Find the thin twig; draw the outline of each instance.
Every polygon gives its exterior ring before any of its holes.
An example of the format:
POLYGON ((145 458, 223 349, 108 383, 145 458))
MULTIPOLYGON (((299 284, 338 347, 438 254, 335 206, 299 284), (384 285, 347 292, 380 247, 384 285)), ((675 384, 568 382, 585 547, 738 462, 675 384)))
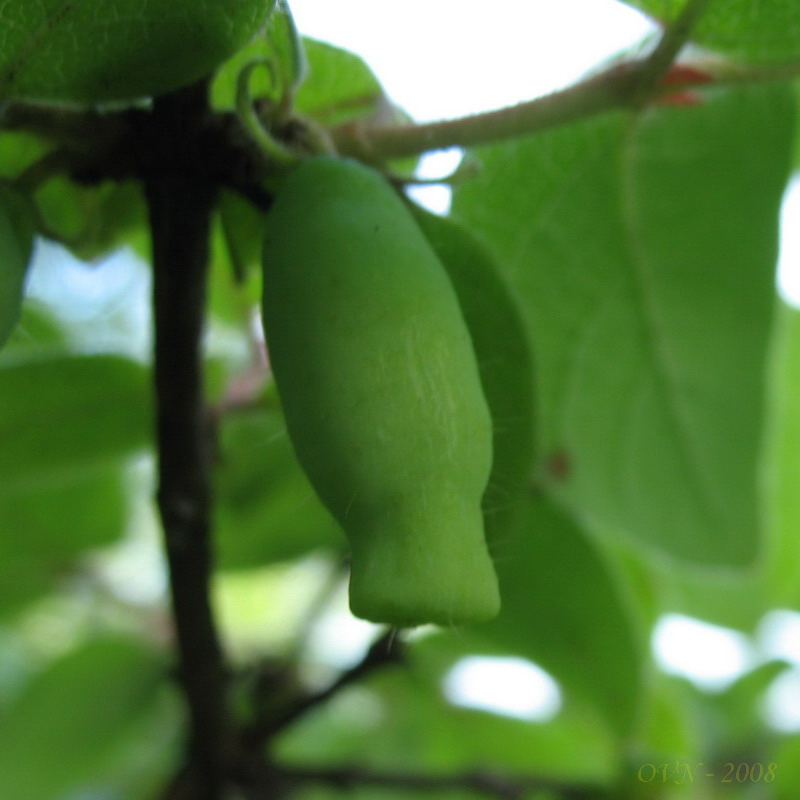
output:
POLYGON ((398 663, 403 659, 404 647, 398 636, 395 629, 390 629, 375 641, 361 660, 354 666, 343 673, 329 686, 320 692, 302 696, 277 713, 273 713, 267 718, 254 721, 244 733, 243 739, 248 750, 258 746, 289 726, 311 710, 324 704, 343 689, 383 667, 398 663))
POLYGON ((212 562, 210 536, 211 497, 208 428, 204 405, 201 346, 205 305, 209 229, 217 188, 200 176, 191 176, 191 148, 186 145, 203 128, 207 107, 204 87, 195 87, 155 100, 149 142, 154 167, 145 182, 153 245, 155 336, 155 386, 157 403, 158 503, 163 523, 179 656, 179 677, 189 709, 189 770, 194 779, 193 800, 222 800, 224 750, 226 738, 225 671, 209 596, 212 562))
POLYGON ((367 127, 351 122, 331 131, 338 152, 370 161, 381 161, 388 158, 412 156, 424 152, 457 146, 468 147, 531 134, 626 105, 630 102, 635 76, 632 64, 624 64, 560 91, 509 107, 459 118, 428 123, 367 127))
POLYGON ((642 92, 647 93, 657 86, 658 82, 667 72, 677 56, 688 40, 693 29, 707 8, 714 0, 687 0, 679 15, 671 22, 667 26, 653 51, 646 58, 639 73, 639 87, 642 92))

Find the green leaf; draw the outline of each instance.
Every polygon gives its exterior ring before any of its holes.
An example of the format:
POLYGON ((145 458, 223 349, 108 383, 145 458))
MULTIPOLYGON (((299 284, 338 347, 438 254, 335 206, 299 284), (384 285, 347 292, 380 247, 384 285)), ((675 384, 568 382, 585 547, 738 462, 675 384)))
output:
POLYGON ((0 796, 30 800, 54 800, 94 777, 94 771, 151 701, 161 678, 162 666, 154 654, 137 643, 122 639, 108 638, 95 641, 61 659, 35 678, 0 720, 0 796))
POLYGON ((499 272, 488 251, 465 229, 453 220, 439 217, 412 205, 417 221, 445 267, 455 288, 475 349, 483 387, 493 420, 493 465, 488 487, 483 498, 486 533, 490 546, 508 536, 507 526, 512 525, 515 512, 524 501, 531 481, 534 458, 535 401, 532 357, 519 307, 505 279, 499 272))
POLYGON ((741 565, 752 562, 760 544, 757 474, 764 412, 765 366, 773 316, 778 212, 790 160, 794 101, 787 86, 769 85, 712 94, 700 107, 648 109, 637 115, 616 114, 479 151, 482 175, 456 189, 453 211, 488 242, 523 300, 537 365, 546 460, 543 479, 565 502, 603 529, 635 536, 680 557, 705 563, 741 565))
POLYGON ((761 664, 741 677, 723 692, 716 695, 706 695, 704 699, 712 712, 711 731, 716 748, 722 757, 729 758, 728 754, 732 754, 763 746, 772 738, 776 738, 776 733, 767 729, 762 714, 763 703, 766 692, 775 679, 791 666, 788 662, 773 660, 761 664))
POLYGON ((796 800, 800 791, 800 735, 796 734, 787 738, 776 747, 769 762, 765 761, 764 766, 765 781, 769 780, 770 785, 774 787, 774 800, 796 800))
POLYGON ((140 185, 132 181, 124 182, 106 182, 93 186, 81 186, 61 176, 49 180, 37 193, 36 198, 49 237, 59 239, 76 257, 86 260, 96 259, 127 243, 130 238, 143 235, 147 217, 140 185))
POLYGON ((658 579, 663 592, 663 613, 675 613, 697 618, 716 625, 735 629, 748 633, 753 632, 770 605, 764 587, 764 577, 758 569, 740 570, 716 570, 665 561, 658 563, 658 579))
POLYGON ((261 287, 261 258, 265 225, 265 214, 235 193, 222 191, 219 204, 218 223, 214 239, 214 266, 218 268, 219 274, 216 284, 220 300, 220 305, 213 305, 214 300, 212 296, 212 309, 224 318, 240 322, 248 316, 242 313, 245 306, 248 311, 258 306, 261 287))
POLYGON ((770 403, 770 418, 765 450, 765 492, 770 535, 765 570, 768 580, 769 596, 774 606, 796 608, 800 607, 800 589, 797 578, 800 573, 800 537, 796 534, 800 527, 800 456, 800 328, 800 311, 782 303, 779 310, 774 349, 770 403))
POLYGON ((694 765, 703 757, 700 727, 696 712, 697 693, 691 685, 684 680, 659 673, 650 676, 644 706, 632 745, 629 762, 633 763, 636 773, 643 764, 650 763, 660 764, 691 761, 694 765))
POLYGON ((371 69, 361 57, 351 52, 317 40, 304 38, 305 50, 308 63, 308 79, 301 86, 296 98, 297 110, 311 116, 322 124, 331 125, 355 118, 361 118, 379 113, 381 109, 388 110, 390 104, 378 80, 371 69))
POLYGON ((88 550, 111 544, 123 534, 127 517, 127 505, 121 465, 107 463, 88 472, 65 474, 47 483, 0 490, 0 617, 11 615, 39 596, 53 589, 59 579, 67 575, 73 562, 88 550))
MULTIPOLYGON (((692 40, 698 43, 741 59, 762 62, 788 61, 800 57, 800 5, 792 0, 715 0, 708 4, 699 22, 692 32, 692 40)), ((686 4, 687 0, 625 0, 628 4, 644 10, 661 22, 667 22, 675 18, 686 4)))
POLYGON ((23 303, 19 322, 6 343, 3 354, 3 358, 11 359, 32 359, 48 353, 62 352, 66 349, 64 333, 48 308, 34 299, 28 299, 23 303))
POLYGON ((37 3, 15 0, 0 5, 0 97, 85 103, 130 100, 170 92, 205 77, 253 36, 266 20, 275 0, 172 0, 168 3, 144 3, 134 8, 125 0, 46 0, 37 3))
POLYGON ((298 557, 318 548, 344 548, 344 539, 339 527, 317 497, 298 463, 286 431, 282 415, 276 410, 260 409, 252 412, 237 414, 224 421, 221 431, 221 458, 216 478, 216 513, 219 565, 224 569, 251 568, 298 557))
POLYGON ((548 499, 541 497, 530 500, 524 524, 495 556, 503 607, 498 617, 489 623, 478 625, 463 634, 474 644, 482 638, 539 664, 563 684, 568 693, 592 703, 618 734, 627 735, 636 719, 642 687, 641 665, 642 641, 613 568, 591 539, 548 499))
POLYGON ((33 228, 30 211, 26 208, 25 201, 7 186, 1 186, 0 191, 0 349, 5 344, 19 320, 27 272, 33 246, 33 228))
POLYGON ((150 441, 149 386, 146 372, 142 366, 125 358, 108 355, 54 356, 28 361, 6 361, 0 368, 0 429, 4 444, 0 451, 0 491, 5 492, 77 475, 98 465, 145 448, 150 441))
POLYGON ((689 563, 658 553, 632 540, 617 539, 609 542, 616 563, 625 573, 633 602, 647 627, 651 627, 665 614, 679 614, 748 633, 753 632, 770 605, 763 562, 748 568, 717 568, 689 563))

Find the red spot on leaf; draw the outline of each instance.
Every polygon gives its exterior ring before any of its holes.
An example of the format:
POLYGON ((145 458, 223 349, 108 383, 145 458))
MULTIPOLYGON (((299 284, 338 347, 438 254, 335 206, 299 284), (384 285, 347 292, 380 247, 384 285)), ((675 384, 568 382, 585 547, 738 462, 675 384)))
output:
POLYGON ((686 91, 668 94, 653 101, 658 105, 687 107, 700 105, 704 103, 704 98, 696 92, 686 91))
POLYGON ((571 460, 567 451, 563 449, 556 449, 550 453, 547 459, 547 471, 550 477, 557 482, 563 482, 570 476, 572 468, 571 460))
POLYGON ((673 64, 660 81, 660 85, 665 87, 674 86, 687 86, 707 84, 714 81, 714 76, 709 73, 695 67, 687 65, 673 64))

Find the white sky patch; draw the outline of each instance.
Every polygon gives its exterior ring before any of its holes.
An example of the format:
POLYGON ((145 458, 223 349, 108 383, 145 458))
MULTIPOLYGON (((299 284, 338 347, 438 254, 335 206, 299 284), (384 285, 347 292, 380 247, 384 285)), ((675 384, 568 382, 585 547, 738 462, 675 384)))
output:
POLYGON ((383 628, 378 625, 356 618, 349 612, 347 582, 342 581, 325 612, 314 626, 313 632, 308 644, 308 654, 312 660, 340 669, 349 668, 365 654, 371 643, 383 628))
POLYGON ((605 58, 641 40, 653 28, 639 12, 612 0, 495 0, 490 4, 476 0, 406 0, 402 3, 385 4, 367 0, 292 0, 291 7, 301 33, 326 40, 361 54, 377 74, 391 98, 418 120, 440 119, 508 105, 566 86, 605 58))
MULTIPOLYGON (((439 151, 423 155, 420 159, 416 172, 416 177, 432 180, 449 177, 457 168, 462 158, 462 151, 458 148, 452 148, 445 150, 439 151)), ((443 215, 449 213, 452 191, 448 184, 414 185, 407 189, 408 195, 415 201, 434 212, 443 215)))
POLYGON ((660 665, 666 672, 686 677, 702 688, 709 690, 723 690, 752 667, 754 660, 752 648, 747 638, 743 634, 684 616, 671 614, 661 618, 655 628, 652 639, 653 650, 660 665))
POLYGON ((759 625, 758 634, 759 648, 766 658, 782 659, 800 667, 800 613, 782 609, 776 609, 766 614, 759 625))
POLYGON ((795 307, 800 307, 800 178, 796 177, 790 181, 784 196, 781 217, 781 233, 780 252, 778 266, 778 286, 780 294, 786 302, 795 307))
POLYGON ((785 733, 800 733, 800 670, 794 669, 779 675, 767 690, 764 708, 764 717, 768 724, 778 731, 785 733))
POLYGON ((561 695, 557 684, 549 674, 531 662, 518 658, 468 657, 458 662, 446 677, 444 687, 446 698, 456 705, 484 710, 503 715, 529 720, 545 722, 554 717, 561 708, 561 695))

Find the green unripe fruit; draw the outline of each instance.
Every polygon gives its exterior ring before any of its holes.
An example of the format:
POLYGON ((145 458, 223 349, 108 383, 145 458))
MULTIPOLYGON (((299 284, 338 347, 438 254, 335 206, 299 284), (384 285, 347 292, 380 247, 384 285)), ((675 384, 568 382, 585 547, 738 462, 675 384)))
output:
POLYGON ((351 161, 316 157, 305 162, 287 178, 268 216, 264 255, 264 321, 271 360, 291 440, 314 488, 348 535, 352 553, 350 605, 356 616, 397 625, 456 624, 491 618, 500 608, 495 572, 485 544, 481 504, 492 465, 491 422, 470 338, 453 288, 440 262, 402 201, 378 173, 351 161))
POLYGON ((149 0, 133 3, 129 0, 10 0, 0 3, 0 98, 89 103, 131 100, 166 93, 204 78, 252 38, 264 24, 276 0, 149 0))

